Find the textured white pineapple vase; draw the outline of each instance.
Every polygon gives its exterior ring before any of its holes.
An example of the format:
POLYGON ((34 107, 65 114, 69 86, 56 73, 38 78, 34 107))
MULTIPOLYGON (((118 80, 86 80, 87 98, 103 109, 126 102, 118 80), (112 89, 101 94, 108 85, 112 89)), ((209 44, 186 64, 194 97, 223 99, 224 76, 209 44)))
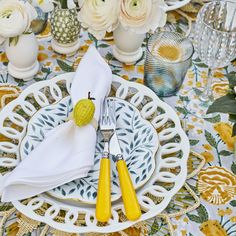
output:
POLYGON ((21 79, 25 81, 31 80, 34 76, 39 70, 39 63, 37 59, 38 53, 38 43, 36 38, 34 34, 32 33, 30 34, 23 34, 19 36, 19 39, 15 46, 14 42, 10 44, 8 39, 5 46, 6 52, 6 54, 9 60, 8 67, 8 71, 10 75, 16 78, 21 79))
POLYGON ((113 32, 115 46, 114 44, 113 49, 113 54, 116 59, 128 65, 133 64, 142 57, 143 51, 141 46, 146 35, 147 34, 136 34, 136 33, 126 29, 120 25, 113 32))

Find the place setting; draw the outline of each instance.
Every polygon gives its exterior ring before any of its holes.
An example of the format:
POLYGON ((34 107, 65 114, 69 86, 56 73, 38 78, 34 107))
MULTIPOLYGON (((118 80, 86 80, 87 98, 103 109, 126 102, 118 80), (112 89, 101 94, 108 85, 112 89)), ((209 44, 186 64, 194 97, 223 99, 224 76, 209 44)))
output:
POLYGON ((202 3, 191 37, 169 29, 175 28, 172 23, 167 23, 172 14, 184 16, 191 5, 190 1, 105 1, 92 0, 80 1, 42 1, 1 0, 0 5, 0 25, 9 24, 12 33, 3 28, 0 32, 3 51, 0 52, 1 85, 0 104, 0 191, 1 195, 0 212, 2 228, 7 236, 36 235, 72 236, 77 235, 142 235, 194 235, 194 226, 198 235, 210 236, 214 230, 212 224, 216 224, 220 232, 226 231, 233 236, 233 210, 229 215, 232 228, 227 228, 224 217, 213 222, 209 218, 211 203, 215 208, 233 206, 236 193, 228 191, 226 200, 223 195, 236 184, 234 153, 236 147, 234 137, 235 72, 233 65, 236 54, 236 5, 231 1, 202 3), (229 88, 220 98, 214 99, 215 74, 223 65, 222 73, 229 81, 229 88), (222 178, 230 178, 225 189, 222 183, 216 181, 222 178), (2 53, 7 56, 7 62, 1 63, 2 53), (17 18, 22 26, 12 27, 17 18), (224 164, 226 155, 230 161, 224 164), (215 112, 225 113, 229 115, 220 115, 215 112))
MULTIPOLYGON (((18 136, 19 146, 16 150, 17 162, 10 163, 10 158, 5 158, 4 162, 21 169, 14 171, 18 180, 10 184, 11 175, 6 179, 7 183, 5 197, 12 201, 17 208, 28 208, 26 214, 31 214, 45 203, 53 202, 54 206, 47 209, 49 214, 53 208, 62 209, 66 206, 70 208, 68 215, 75 211, 87 211, 84 217, 93 216, 93 220, 83 229, 77 226, 76 232, 91 231, 91 223, 96 230, 106 232, 119 224, 119 215, 122 210, 124 215, 132 214, 136 207, 138 214, 135 218, 130 220, 128 224, 131 224, 142 217, 149 217, 168 203, 173 195, 177 192, 187 175, 186 168, 189 151, 189 143, 176 114, 167 104, 158 99, 154 93, 142 85, 138 85, 113 76, 108 66, 98 53, 95 48, 91 46, 78 68, 76 73, 63 74, 49 81, 42 82, 31 86, 22 93, 3 114, 9 114, 16 119, 22 121, 23 128, 22 133, 18 136), (111 215, 105 220, 111 224, 103 228, 95 225, 97 221, 95 215, 99 191, 102 192, 101 212, 106 211, 103 199, 106 195, 110 201, 110 212, 116 215, 116 219, 111 222, 111 215), (104 127, 112 122, 113 132, 108 140, 108 148, 106 145, 101 122, 107 119, 104 127), (20 117, 13 109, 20 105, 30 118, 26 126, 23 124, 24 117, 20 117), (66 81, 70 96, 63 97, 57 84, 62 81, 66 81), (57 96, 55 101, 51 104, 47 104, 49 99, 40 91, 49 86, 52 96, 57 96), (164 188, 164 184, 159 186, 155 184, 156 180, 173 182, 173 187, 170 192, 164 188), (41 101, 42 108, 36 107, 26 99, 33 92, 36 101, 41 101), (148 192, 160 197, 162 202, 151 205, 151 200, 146 196, 148 192), (94 72, 100 78, 104 78, 104 83, 94 87, 94 72), (112 97, 107 97, 111 84, 116 90, 116 94, 112 97), (41 194, 30 200, 25 207, 20 200, 31 197, 37 194, 41 194), (168 167, 181 169, 177 176, 168 171, 168 167), (87 65, 93 65, 98 69, 87 73, 87 65), (140 105, 146 95, 154 101, 146 101, 145 106, 140 105), (132 193, 137 205, 132 207, 130 199, 132 193), (83 162, 78 162, 77 157, 80 153, 85 158, 83 162), (126 198, 128 202, 122 203, 121 197, 125 201, 124 193, 131 191, 126 198), (85 109, 85 113, 79 114, 76 108, 85 109), (16 191, 22 194, 14 199, 15 194, 10 191, 16 191), (74 153, 78 153, 75 157, 68 160, 68 156, 74 153), (87 99, 80 99, 81 94, 86 94, 87 99), (75 136, 75 144, 68 136, 75 136), (109 166, 106 162, 101 169, 102 161, 109 161, 109 166), (62 170, 61 163, 68 163, 64 167, 62 170), (83 146, 77 146, 78 142, 83 142, 83 146), (96 133, 99 118, 100 120, 98 132, 96 133), (40 169, 44 169, 43 173, 36 171, 40 169), (103 117, 107 114, 113 113, 113 117, 109 115, 103 117), (99 189, 100 180, 103 187, 99 189), (87 111, 94 112, 91 116, 87 111), (49 157, 53 158, 50 165, 49 157), (139 204, 143 206, 142 213, 139 204), (23 171, 30 168, 30 172, 23 171), (81 78, 86 78, 86 83, 81 78), (153 210, 154 205, 158 210, 153 210), (131 90, 137 90, 134 94, 131 90), (123 98, 129 97, 128 101, 123 98), (103 112, 96 110, 100 108, 103 112), (158 107, 160 111, 156 114, 158 107), (80 115, 76 119, 76 114, 80 115), (22 176, 23 172, 27 175, 22 176), (89 161, 89 152, 91 156, 89 161)), ((13 144, 2 143, 2 147, 6 153, 13 152, 13 144)), ((2 126, 4 133, 11 136, 9 128, 2 126)), ((6 117, 2 117, 3 124, 6 117)), ((120 227, 126 227, 124 223, 120 227)))

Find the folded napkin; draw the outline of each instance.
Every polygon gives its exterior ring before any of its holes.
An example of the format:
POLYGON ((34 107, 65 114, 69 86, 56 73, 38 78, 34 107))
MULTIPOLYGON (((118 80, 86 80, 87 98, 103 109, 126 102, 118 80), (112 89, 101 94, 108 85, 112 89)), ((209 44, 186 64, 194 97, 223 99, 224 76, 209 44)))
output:
MULTIPOLYGON (((76 126, 73 120, 69 121, 60 125, 51 131, 44 141, 40 144, 8 175, 3 177, 2 186, 2 202, 6 202, 25 199, 57 187, 73 180, 87 176, 88 172, 92 167, 94 163, 94 158, 96 142, 96 130, 91 124, 81 127, 76 126)), ((71 89, 71 95, 73 106, 81 99, 88 98, 88 92, 94 98, 95 110, 94 119, 99 120, 100 114, 100 107, 110 90, 112 79, 112 73, 109 67, 92 45, 81 61, 74 77, 71 89)))

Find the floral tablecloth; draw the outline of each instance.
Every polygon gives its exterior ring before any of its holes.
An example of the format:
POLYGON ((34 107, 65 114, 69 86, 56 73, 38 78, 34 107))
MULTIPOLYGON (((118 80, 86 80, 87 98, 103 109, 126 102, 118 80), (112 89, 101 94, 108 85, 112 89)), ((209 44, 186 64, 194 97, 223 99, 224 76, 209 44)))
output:
MULTIPOLYGON (((210 118, 203 119, 200 111, 195 114, 189 104, 192 99, 197 99, 199 91, 203 89, 206 83, 207 75, 207 68, 194 54, 192 65, 187 74, 182 87, 178 93, 174 96, 163 99, 175 109, 181 119, 185 124, 185 129, 190 140, 192 150, 200 154, 205 158, 206 164, 196 176, 190 174, 186 185, 175 197, 167 210, 169 217, 165 215, 160 215, 155 218, 119 233, 111 235, 163 235, 196 236, 204 235, 207 236, 236 236, 236 161, 233 154, 236 138, 231 138, 232 125, 228 120, 227 115, 215 114, 210 118), (172 214, 171 210, 177 206, 184 209, 181 214, 172 214), (198 208, 194 210, 190 207, 197 203, 198 208), (200 197, 200 205, 198 201, 200 197), (193 195, 194 192, 197 196, 193 195)), ((0 49, 0 97, 1 101, 0 106, 4 106, 7 101, 3 87, 11 87, 7 84, 15 84, 18 92, 33 83, 45 80, 50 80, 56 75, 75 70, 85 52, 91 44, 95 44, 99 51, 112 68, 114 74, 119 75, 125 79, 139 83, 143 83, 144 65, 143 67, 144 57, 134 65, 127 66, 122 64, 114 59, 111 53, 111 47, 114 41, 97 41, 90 35, 85 32, 81 32, 81 46, 77 54, 71 58, 54 53, 50 44, 50 38, 39 39, 39 52, 38 59, 40 62, 40 71, 32 81, 26 82, 12 78, 5 70, 8 62, 3 49, 0 49)), ((7 215, 3 212, 7 212, 12 209, 11 205, 0 204, 0 215, 5 217, 1 225, 2 232, 6 235, 40 235, 40 229, 45 229, 45 225, 29 219, 18 212, 13 211, 7 215)), ((212 87, 215 97, 223 96, 227 90, 227 75, 232 72, 236 74, 236 59, 232 64, 225 68, 219 69, 214 72, 214 82, 212 87)), ((63 233, 52 229, 45 235, 75 235, 63 233)), ((189 173, 194 172, 195 164, 193 159, 188 163, 189 173)), ((0 172, 5 172, 4 167, 0 172)))

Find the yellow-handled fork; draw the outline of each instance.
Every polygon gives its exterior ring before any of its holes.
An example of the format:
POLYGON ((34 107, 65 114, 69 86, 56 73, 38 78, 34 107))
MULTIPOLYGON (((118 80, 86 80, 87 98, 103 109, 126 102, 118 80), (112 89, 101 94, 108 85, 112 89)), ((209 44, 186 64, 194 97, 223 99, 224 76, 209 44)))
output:
POLYGON ((103 136, 104 142, 104 149, 102 158, 100 161, 100 172, 99 177, 97 197, 96 208, 96 217, 99 222, 106 222, 110 219, 111 215, 111 189, 110 170, 109 147, 109 143, 111 138, 115 131, 115 117, 114 112, 115 114, 114 102, 110 101, 106 98, 103 104, 101 112, 100 123, 100 130, 103 136))

